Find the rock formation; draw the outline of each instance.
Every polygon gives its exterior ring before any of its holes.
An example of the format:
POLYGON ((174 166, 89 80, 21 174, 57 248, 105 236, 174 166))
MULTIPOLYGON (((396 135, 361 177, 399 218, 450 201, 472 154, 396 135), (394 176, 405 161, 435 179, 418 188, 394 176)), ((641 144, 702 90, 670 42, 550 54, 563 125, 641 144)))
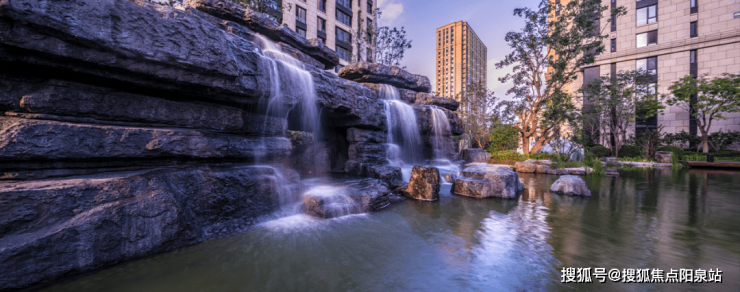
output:
POLYGON ((415 165, 412 170, 410 180, 405 191, 405 195, 413 199, 427 201, 435 201, 439 199, 439 195, 441 179, 440 174, 438 169, 433 167, 428 167, 415 165))
POLYGON ((491 154, 482 150, 478 148, 469 148, 461 151, 462 155, 462 159, 467 163, 488 163, 491 157, 491 154))
MULTIPOLYGON (((337 55, 318 40, 307 40, 265 16, 225 0, 191 0, 177 8, 161 6, 141 0, 87 0, 65 1, 39 0, 0 0, 0 212, 0 271, 0 287, 0 291, 19 289, 193 244, 244 229, 287 202, 306 202, 299 176, 339 170, 369 178, 344 186, 354 190, 350 200, 364 211, 376 211, 399 199, 387 195, 402 184, 400 168, 388 165, 385 135, 389 128, 377 90, 358 82, 391 84, 407 90, 408 102, 418 113, 420 130, 430 133, 425 107, 436 106, 444 109, 453 135, 463 132, 454 101, 431 96, 429 79, 396 68, 373 64, 345 70, 346 80, 324 70, 337 66, 337 55), (291 110, 283 115, 266 110, 268 99, 274 106, 292 109, 306 105, 305 94, 291 93, 284 68, 258 42, 265 37, 276 43, 281 52, 299 61, 312 80, 321 124, 319 140, 303 149, 292 144, 287 131, 301 131, 301 110, 291 110)), ((314 210, 317 205, 308 198, 307 209, 314 210)))
POLYGON ((569 175, 565 175, 559 177, 551 186, 549 190, 550 192, 563 195, 576 196, 591 196, 591 193, 586 184, 579 176, 569 175))
POLYGON ((469 167, 464 169, 454 181, 451 192, 458 195, 479 198, 487 198, 491 197, 508 198, 512 199, 517 197, 524 189, 523 185, 519 179, 518 174, 507 167, 503 166, 487 165, 482 164, 469 167))

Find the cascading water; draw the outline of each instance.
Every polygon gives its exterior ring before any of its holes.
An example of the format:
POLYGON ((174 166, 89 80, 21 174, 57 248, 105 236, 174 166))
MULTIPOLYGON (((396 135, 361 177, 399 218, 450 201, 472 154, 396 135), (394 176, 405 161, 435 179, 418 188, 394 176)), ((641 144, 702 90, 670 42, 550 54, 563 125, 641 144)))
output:
POLYGON ((456 175, 459 171, 459 166, 451 161, 447 155, 450 153, 454 153, 454 145, 451 140, 451 127, 447 116, 444 110, 436 106, 428 106, 432 114, 431 119, 433 134, 433 159, 431 164, 437 167, 442 175, 442 179, 443 183, 448 183, 447 179, 448 175, 456 175))
MULTIPOLYGON (((388 126, 387 139, 387 158, 390 165, 402 167, 404 170, 408 168, 409 175, 413 163, 419 163, 423 161, 421 136, 419 130, 415 113, 413 107, 400 100, 400 93, 395 87, 381 83, 379 93, 385 105, 386 122, 388 126)), ((404 172, 404 179, 408 181, 405 171, 404 172)))
MULTIPOLYGON (((299 130, 313 133, 315 141, 320 141, 320 121, 314 82, 311 73, 306 70, 301 62, 282 52, 279 46, 262 35, 256 34, 255 43, 261 48, 262 61, 269 74, 270 93, 266 98, 261 99, 260 106, 267 117, 265 122, 267 125, 269 117, 276 117, 286 119, 293 117, 299 119, 297 123, 299 130)), ((300 205, 303 196, 296 194, 293 190, 283 186, 284 180, 280 172, 276 171, 280 190, 278 192, 278 201, 283 209, 294 210, 296 205, 300 205)))

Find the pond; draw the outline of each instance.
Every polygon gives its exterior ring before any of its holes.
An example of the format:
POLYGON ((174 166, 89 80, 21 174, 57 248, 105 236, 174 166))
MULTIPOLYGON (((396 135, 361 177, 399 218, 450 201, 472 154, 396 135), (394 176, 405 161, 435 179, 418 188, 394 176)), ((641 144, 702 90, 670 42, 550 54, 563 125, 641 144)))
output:
POLYGON ((302 215, 294 215, 264 222, 242 233, 152 257, 122 264, 49 287, 44 291, 500 291, 580 291, 667 290, 738 291, 740 285, 740 173, 709 171, 672 172, 668 170, 634 170, 621 173, 620 177, 584 177, 594 196, 586 198, 551 195, 547 190, 558 177, 549 175, 520 174, 526 190, 518 200, 489 199, 483 200, 456 196, 449 194, 450 184, 443 185, 441 200, 432 203, 407 200, 379 212, 324 220, 302 215), (722 283, 669 284, 612 282, 608 279, 603 283, 561 283, 561 270, 565 267, 583 268, 628 269, 697 269, 722 271, 722 283))

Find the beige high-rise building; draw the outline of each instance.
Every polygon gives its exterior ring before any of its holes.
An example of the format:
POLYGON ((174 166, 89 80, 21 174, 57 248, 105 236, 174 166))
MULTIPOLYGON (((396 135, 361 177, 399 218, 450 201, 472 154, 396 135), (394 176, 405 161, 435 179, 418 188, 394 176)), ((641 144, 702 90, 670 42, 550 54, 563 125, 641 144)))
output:
MULTIPOLYGON (((569 91, 574 94, 584 83, 605 75, 637 69, 651 70, 657 74, 658 95, 669 93, 668 87, 674 82, 688 75, 699 76, 707 74, 709 78, 717 77, 726 72, 736 74, 740 74, 740 1, 736 0, 604 0, 602 4, 614 7, 626 7, 627 15, 618 18, 613 24, 607 24, 606 20, 611 18, 610 12, 606 10, 600 19, 601 27, 607 26, 605 33, 609 33, 609 38, 605 40, 606 49, 604 53, 596 57, 595 63, 582 71, 577 81, 571 84, 569 91)), ((696 123, 691 115, 682 108, 667 106, 663 114, 650 120, 635 124, 632 131, 654 128, 662 124, 665 133, 677 133, 682 131, 697 133, 696 123)), ((709 132, 724 131, 740 131, 740 113, 729 113, 726 120, 715 120, 709 132)), ((555 3, 566 4, 571 0, 549 0, 555 3)))
POLYGON ((436 77, 436 88, 437 94, 443 97, 454 98, 458 97, 458 93, 465 89, 468 84, 481 81, 485 86, 487 79, 487 48, 481 41, 472 29, 467 22, 459 21, 436 29, 437 36, 436 77))
MULTIPOLYGON (((353 53, 358 51, 352 40, 352 34, 357 32, 361 24, 363 32, 367 32, 368 28, 374 25, 375 20, 372 13, 377 6, 377 0, 282 0, 283 6, 291 9, 284 9, 283 22, 299 34, 309 39, 317 38, 322 40, 328 47, 336 51, 340 58, 340 65, 334 70, 337 71, 350 62, 353 53)), ((366 47, 359 52, 361 60, 372 61, 372 52, 366 47)))

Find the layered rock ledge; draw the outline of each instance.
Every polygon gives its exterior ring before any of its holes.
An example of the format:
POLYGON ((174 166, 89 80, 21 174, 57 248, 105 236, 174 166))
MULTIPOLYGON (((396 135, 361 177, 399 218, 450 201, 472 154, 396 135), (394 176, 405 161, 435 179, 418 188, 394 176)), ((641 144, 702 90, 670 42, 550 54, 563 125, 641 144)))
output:
POLYGON ((387 66, 375 63, 360 62, 343 67, 338 73, 340 77, 358 82, 388 84, 401 89, 406 89, 421 92, 431 92, 431 84, 429 80, 426 76, 416 75, 410 73, 396 66, 387 66))

